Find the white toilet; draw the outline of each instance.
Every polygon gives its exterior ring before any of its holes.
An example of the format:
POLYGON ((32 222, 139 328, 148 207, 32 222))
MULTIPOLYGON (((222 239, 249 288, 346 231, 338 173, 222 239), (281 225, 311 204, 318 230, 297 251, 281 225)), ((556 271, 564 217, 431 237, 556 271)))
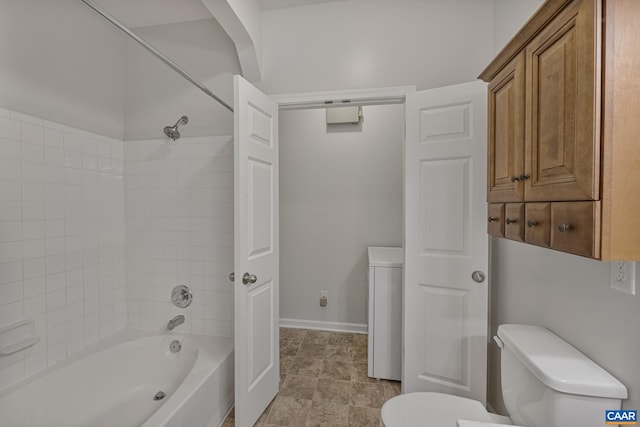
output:
POLYGON ((381 427, 474 427, 513 424, 529 427, 602 427, 605 423, 605 410, 620 409, 622 399, 627 399, 627 389, 623 384, 569 344, 545 328, 525 325, 500 325, 495 339, 501 349, 501 379, 503 399, 510 418, 488 412, 479 401, 440 393, 408 393, 389 400, 383 405, 381 415, 381 427))

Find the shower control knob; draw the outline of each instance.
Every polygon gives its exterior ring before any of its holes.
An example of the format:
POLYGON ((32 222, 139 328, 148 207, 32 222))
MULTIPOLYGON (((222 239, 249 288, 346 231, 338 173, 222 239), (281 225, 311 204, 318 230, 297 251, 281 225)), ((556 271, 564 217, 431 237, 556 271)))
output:
POLYGON ((187 286, 183 285, 177 285, 172 291, 171 295, 171 299, 174 305, 180 308, 184 308, 188 307, 191 303, 193 299, 193 294, 187 286))

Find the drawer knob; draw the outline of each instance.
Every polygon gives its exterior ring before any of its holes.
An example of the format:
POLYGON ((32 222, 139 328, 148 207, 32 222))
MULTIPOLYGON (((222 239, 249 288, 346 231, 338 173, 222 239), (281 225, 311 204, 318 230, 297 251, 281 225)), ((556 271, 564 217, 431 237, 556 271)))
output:
POLYGON ((569 224, 559 224, 558 226, 558 230, 559 232, 563 232, 570 231, 572 228, 573 227, 569 224))
POLYGON ((495 222, 499 221, 499 217, 495 217, 489 216, 488 218, 488 222, 495 222))
POLYGON ((530 228, 534 227, 539 224, 538 223, 538 222, 533 220, 528 220, 527 222, 527 226, 530 228))
POLYGON ((507 218, 506 220, 506 224, 513 224, 518 222, 517 219, 515 219, 507 218))

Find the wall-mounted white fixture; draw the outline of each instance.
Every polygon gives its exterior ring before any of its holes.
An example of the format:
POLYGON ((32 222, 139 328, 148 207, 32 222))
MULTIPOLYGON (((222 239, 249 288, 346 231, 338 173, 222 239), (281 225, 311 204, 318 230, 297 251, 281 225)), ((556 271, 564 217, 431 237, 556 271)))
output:
POLYGON ((612 261, 610 264, 610 285, 613 289, 633 295, 635 295, 635 291, 636 263, 632 261, 612 261))
POLYGON ((348 124, 359 124, 362 118, 362 107, 358 106, 350 106, 346 107, 332 107, 326 108, 326 121, 327 125, 348 124))

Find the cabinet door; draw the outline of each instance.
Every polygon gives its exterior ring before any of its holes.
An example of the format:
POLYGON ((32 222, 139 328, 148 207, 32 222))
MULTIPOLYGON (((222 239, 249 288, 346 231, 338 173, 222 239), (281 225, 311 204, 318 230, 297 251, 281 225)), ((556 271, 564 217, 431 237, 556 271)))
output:
POLYGON ((509 239, 520 241, 524 241, 524 203, 510 203, 506 204, 505 213, 505 237, 509 239))
POLYGON ((523 201, 524 185, 520 178, 524 173, 524 108, 525 104, 524 77, 524 53, 521 53, 508 64, 490 83, 488 89, 489 114, 488 165, 488 189, 487 198, 489 202, 504 202, 523 201))
POLYGON ((528 157, 525 161, 525 201, 571 200, 597 200, 599 196, 600 84, 600 2, 595 0, 575 0, 545 27, 526 47, 526 75, 527 101, 525 151, 528 157))
POLYGON ((550 247, 550 203, 525 203, 525 219, 526 223, 525 234, 525 242, 544 247, 550 247))
POLYGON ((600 258, 600 202, 560 202, 558 203, 551 203, 551 248, 579 255, 595 258, 600 258))
POLYGON ((500 237, 504 237, 504 213, 505 209, 504 204, 488 204, 488 226, 487 230, 489 235, 500 237))

